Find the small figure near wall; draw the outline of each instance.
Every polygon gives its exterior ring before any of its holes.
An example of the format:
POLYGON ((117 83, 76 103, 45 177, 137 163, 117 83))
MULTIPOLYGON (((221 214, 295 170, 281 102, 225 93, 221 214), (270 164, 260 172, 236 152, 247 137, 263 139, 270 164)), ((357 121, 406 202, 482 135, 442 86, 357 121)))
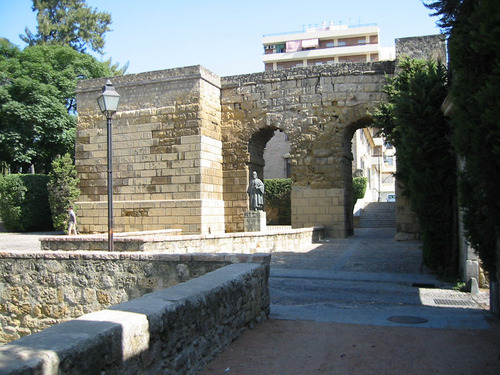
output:
POLYGON ((76 224, 76 216, 72 206, 69 206, 68 211, 68 235, 77 235, 76 224))
POLYGON ((259 211, 263 210, 264 204, 264 184, 258 177, 257 172, 254 171, 252 174, 253 179, 250 182, 250 184, 247 190, 247 194, 249 195, 250 203, 250 210, 255 211, 259 211))

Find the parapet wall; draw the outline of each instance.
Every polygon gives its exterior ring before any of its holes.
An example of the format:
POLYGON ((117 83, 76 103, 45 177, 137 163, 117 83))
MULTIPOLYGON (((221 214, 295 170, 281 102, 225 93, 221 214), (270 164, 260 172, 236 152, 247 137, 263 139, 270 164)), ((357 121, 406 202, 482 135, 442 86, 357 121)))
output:
MULTIPOLYGON (((184 254, 185 253, 238 254, 270 253, 305 247, 319 241, 325 237, 325 227, 310 227, 310 228, 271 230, 264 232, 249 232, 207 235, 180 235, 176 236, 164 235, 147 235, 145 231, 143 236, 117 236, 114 241, 114 251, 136 251, 184 254)), ((41 238, 41 249, 55 251, 81 250, 94 251, 106 251, 108 247, 107 237, 101 236, 54 236, 41 238)))
POLYGON ((216 254, 194 255, 185 254, 97 252, 71 251, 59 252, 34 251, 36 252, 4 252, 0 254, 0 343, 5 343, 42 330, 53 325, 113 306, 203 275, 232 263, 242 262, 262 261, 263 257, 216 254))
POLYGON ((200 277, 101 311, 85 315, 77 319, 51 327, 43 331, 23 338, 0 348, 0 369, 2 374, 140 374, 194 374, 205 364, 223 350, 246 328, 268 317, 270 301, 268 285, 269 269, 269 257, 264 257, 262 264, 248 263, 233 264, 200 277))

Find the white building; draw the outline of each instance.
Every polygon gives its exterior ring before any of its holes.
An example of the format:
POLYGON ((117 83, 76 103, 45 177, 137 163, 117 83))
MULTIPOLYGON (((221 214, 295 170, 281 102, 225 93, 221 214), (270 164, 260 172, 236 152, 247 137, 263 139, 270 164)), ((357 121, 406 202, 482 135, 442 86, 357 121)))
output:
POLYGON ((334 25, 330 22, 329 24, 325 23, 320 27, 309 28, 302 31, 264 35, 263 40, 264 51, 263 60, 266 71, 297 67, 339 63, 340 62, 365 62, 395 59, 395 47, 382 48, 379 42, 379 28, 374 24, 353 26, 343 25, 334 25))
POLYGON ((385 143, 383 138, 376 136, 376 129, 370 128, 364 128, 356 131, 352 140, 352 149, 353 159, 352 166, 353 174, 359 174, 368 179, 367 189, 364 199, 358 200, 354 211, 355 213, 369 202, 381 202, 392 201, 395 197, 395 181, 394 174, 396 171, 396 162, 395 149, 392 145, 385 143))

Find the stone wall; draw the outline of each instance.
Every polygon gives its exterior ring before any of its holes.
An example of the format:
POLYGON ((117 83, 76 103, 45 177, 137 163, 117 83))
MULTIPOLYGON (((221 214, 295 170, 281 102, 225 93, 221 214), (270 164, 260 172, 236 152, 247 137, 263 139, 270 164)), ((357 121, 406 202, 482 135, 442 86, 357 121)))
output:
POLYGON ((0 252, 0 342, 5 343, 44 329, 55 324, 115 305, 205 274, 219 268, 235 262, 262 260, 258 256, 218 255, 187 255, 156 253, 122 253, 70 251, 64 252, 51 252, 38 251, 34 252, 0 252))
MULTIPOLYGON (((343 237, 352 233, 351 190, 351 140, 355 130, 371 123, 371 114, 383 97, 381 90, 387 75, 394 72, 394 62, 374 62, 370 63, 350 63, 258 73, 221 79, 200 66, 114 77, 113 82, 121 96, 120 108, 114 119, 114 215, 116 232, 177 228, 188 234, 234 232, 243 231, 243 214, 248 208, 247 188, 250 174, 255 170, 262 178, 264 165, 263 153, 267 142, 278 128, 286 132, 291 142, 292 178, 294 185, 301 189, 324 190, 315 193, 307 205, 316 207, 317 212, 304 212, 298 205, 292 214, 292 227, 299 228, 311 225, 311 214, 321 214, 315 225, 326 225, 331 235, 343 237), (324 212, 318 197, 332 195, 343 197, 331 201, 341 205, 324 212)), ((77 169, 82 192, 80 203, 81 232, 103 232, 107 231, 106 146, 106 122, 95 101, 105 80, 90 80, 79 83, 77 94, 79 117, 76 146, 77 169)))
MULTIPOLYGON (((119 111, 113 121, 113 138, 114 224, 116 232, 151 230, 177 228, 186 233, 224 233, 224 205, 222 199, 222 161, 220 123, 220 78, 200 66, 182 68, 115 77, 112 81, 120 95, 119 111)), ((79 116, 76 139, 76 166, 80 182, 81 195, 78 204, 79 208, 80 232, 107 232, 107 169, 106 120, 99 110, 96 100, 104 83, 104 78, 79 82, 77 90, 79 116)))
POLYGON ((277 128, 287 134, 291 144, 292 178, 292 227, 298 228, 314 225, 326 226, 331 236, 344 237, 352 234, 351 139, 356 129, 369 125, 372 121, 371 115, 384 96, 381 90, 386 81, 386 77, 394 73, 394 62, 375 62, 371 63, 349 63, 274 71, 222 78, 221 83, 224 195, 226 223, 226 231, 241 231, 243 227, 243 215, 248 207, 246 190, 250 175, 255 169, 261 176, 263 171, 262 150, 277 128))
POLYGON ((247 263, 233 264, 202 276, 95 313, 85 315, 77 319, 54 326, 0 347, 0 366, 2 374, 38 374, 42 375, 69 374, 194 374, 210 360, 226 348, 248 327, 268 317, 270 300, 268 284, 269 270, 269 258, 265 258, 261 264, 247 263))
POLYGON ((438 34, 436 35, 420 36, 414 37, 400 38, 396 39, 396 55, 399 60, 404 56, 417 59, 431 59, 429 60, 439 61, 445 65, 447 62, 447 53, 446 36, 442 34, 438 34))
MULTIPOLYGON (((216 235, 143 236, 119 237, 114 239, 114 251, 135 251, 173 253, 177 254, 198 253, 223 254, 242 254, 269 253, 287 251, 291 249, 303 248, 321 240, 325 237, 325 227, 311 227, 299 229, 284 229, 261 232, 220 234, 216 235)), ((107 237, 101 236, 54 236, 54 237, 41 237, 41 249, 53 251, 69 251, 73 250, 90 251, 106 251, 108 247, 107 237)))

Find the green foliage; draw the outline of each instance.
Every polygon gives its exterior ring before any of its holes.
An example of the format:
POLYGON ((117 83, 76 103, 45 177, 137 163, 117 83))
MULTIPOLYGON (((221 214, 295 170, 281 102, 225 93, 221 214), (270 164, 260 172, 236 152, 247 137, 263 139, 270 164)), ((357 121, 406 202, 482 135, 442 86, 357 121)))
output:
POLYGON ((500 237, 500 201, 498 197, 498 183, 500 179, 500 54, 498 47, 498 41, 500 37, 500 2, 496 0, 473 1, 469 0, 449 1, 437 2, 438 10, 441 10, 442 20, 448 20, 450 33, 449 42, 450 66, 453 73, 450 95, 454 106, 451 121, 454 130, 453 143, 458 154, 463 157, 465 168, 459 179, 460 191, 460 204, 463 209, 464 225, 468 241, 478 253, 491 278, 496 280, 497 266, 499 261, 495 243, 500 237))
POLYGON ((265 190, 264 198, 265 202, 265 206, 278 208, 279 223, 285 225, 291 223, 291 183, 292 185, 291 179, 268 179, 264 180, 265 190))
POLYGON ((54 160, 52 164, 52 170, 49 174, 49 182, 47 186, 49 195, 49 201, 54 228, 58 230, 64 230, 65 228, 68 215, 68 206, 74 206, 74 210, 76 213, 76 208, 74 204, 80 193, 78 186, 79 181, 76 170, 70 155, 66 153, 63 157, 59 157, 54 160))
POLYGON ((108 76, 112 74, 108 65, 99 62, 93 57, 79 53, 68 47, 54 45, 29 47, 21 51, 5 40, 0 42, 0 94, 0 162, 6 162, 15 172, 22 167, 25 171, 30 165, 35 164, 37 171, 49 171, 51 162, 57 154, 74 153, 74 147, 76 119, 74 115, 76 108, 75 92, 77 80, 108 76))
POLYGON ((398 164, 397 179, 402 184, 422 227, 422 232, 425 262, 430 268, 452 273, 456 271, 457 263, 457 250, 454 239, 455 231, 456 163, 451 142, 451 129, 440 108, 447 94, 447 71, 442 65, 427 61, 404 59, 400 63, 398 75, 388 81, 385 90, 388 95, 388 102, 382 104, 375 117, 375 126, 381 128, 384 135, 396 148, 398 164))
POLYGON ((32 175, 15 174, 4 176, 0 178, 0 215, 6 228, 11 231, 39 231, 52 229, 52 223, 50 219, 50 210, 48 202, 48 194, 47 187, 48 177, 44 175, 32 175))
POLYGON ((365 195, 367 186, 367 181, 369 180, 365 177, 358 176, 360 177, 353 177, 353 206, 355 205, 357 200, 359 199, 363 199, 365 195))
POLYGON ((85 0, 33 0, 33 11, 37 12, 38 31, 35 36, 31 31, 26 28, 25 31, 26 35, 20 35, 21 39, 26 42, 29 46, 40 45, 59 45, 68 46, 79 52, 84 53, 89 46, 93 51, 103 54, 104 45, 105 43, 104 34, 110 30, 109 26, 111 23, 111 15, 106 12, 99 12, 86 4, 85 0))

